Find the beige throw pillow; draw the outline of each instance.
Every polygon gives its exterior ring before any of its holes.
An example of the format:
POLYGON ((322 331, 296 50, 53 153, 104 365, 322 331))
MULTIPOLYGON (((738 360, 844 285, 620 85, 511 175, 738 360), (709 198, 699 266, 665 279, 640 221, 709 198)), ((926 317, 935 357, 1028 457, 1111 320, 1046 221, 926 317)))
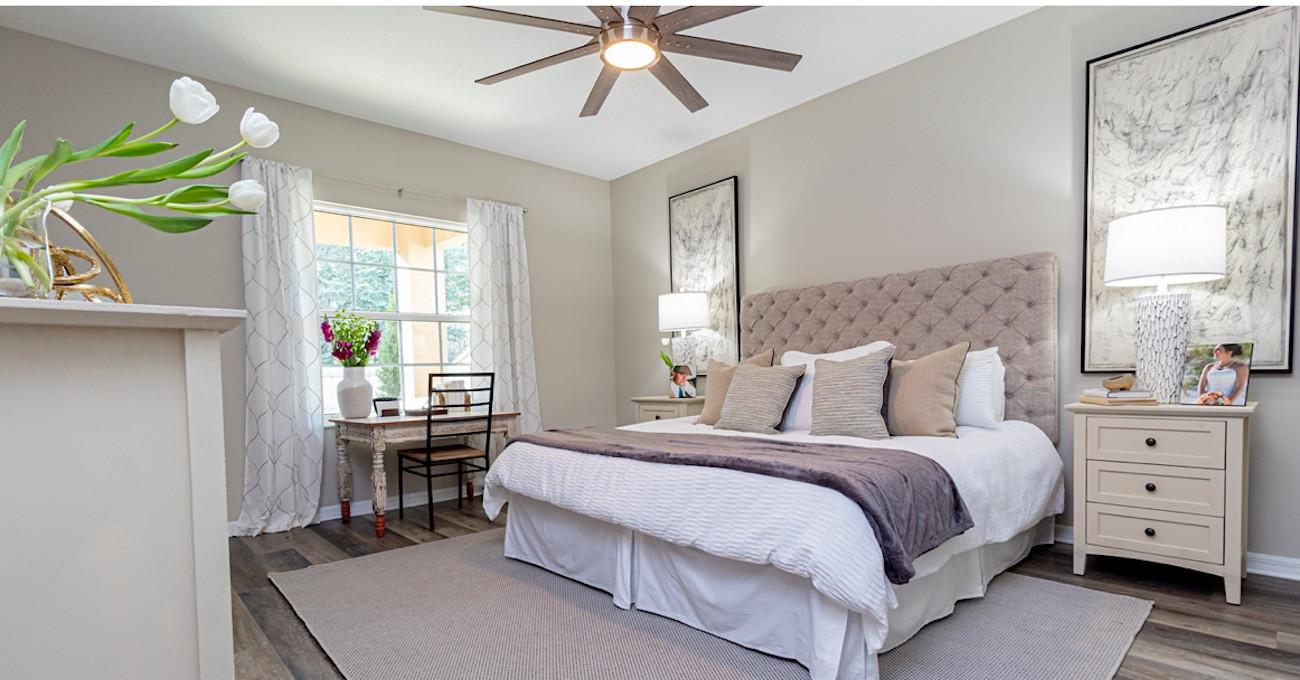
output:
MULTIPOLYGON (((732 382, 737 366, 714 360, 709 361, 706 381, 705 402, 696 423, 707 425, 715 425, 721 416, 726 396, 732 382)), ((768 350, 747 359, 745 363, 763 367, 769 367, 773 366, 774 350, 768 350)))
POLYGON ((783 415, 797 382, 805 371, 804 365, 766 368, 750 364, 742 364, 736 368, 724 404, 721 417, 716 424, 716 428, 768 434, 776 434, 783 415))
POLYGON ((955 437, 955 413, 960 373, 970 346, 970 342, 963 342, 951 347, 911 361, 892 360, 889 380, 886 423, 891 436, 924 436, 955 437))

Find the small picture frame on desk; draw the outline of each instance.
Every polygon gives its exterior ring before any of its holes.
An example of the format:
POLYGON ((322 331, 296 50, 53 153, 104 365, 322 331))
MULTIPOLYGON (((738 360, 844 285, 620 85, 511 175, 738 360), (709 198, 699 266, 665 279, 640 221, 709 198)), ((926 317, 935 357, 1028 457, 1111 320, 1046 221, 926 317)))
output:
POLYGON ((1180 403, 1189 405, 1246 406, 1254 343, 1248 342, 1233 343, 1195 344, 1188 345, 1183 375, 1183 388, 1180 394, 1180 403))
POLYGON ((396 398, 390 397, 378 397, 371 400, 375 415, 381 417, 401 415, 400 401, 396 398))

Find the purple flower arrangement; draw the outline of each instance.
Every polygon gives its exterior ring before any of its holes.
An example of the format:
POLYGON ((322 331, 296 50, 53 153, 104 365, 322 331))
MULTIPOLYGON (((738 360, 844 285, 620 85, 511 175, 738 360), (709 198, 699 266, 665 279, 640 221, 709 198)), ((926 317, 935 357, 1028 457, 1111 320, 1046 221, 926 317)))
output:
POLYGON ((324 341, 330 345, 330 354, 345 367, 365 367, 372 356, 376 355, 382 334, 376 322, 346 310, 341 310, 331 319, 327 317, 321 324, 321 331, 324 341))

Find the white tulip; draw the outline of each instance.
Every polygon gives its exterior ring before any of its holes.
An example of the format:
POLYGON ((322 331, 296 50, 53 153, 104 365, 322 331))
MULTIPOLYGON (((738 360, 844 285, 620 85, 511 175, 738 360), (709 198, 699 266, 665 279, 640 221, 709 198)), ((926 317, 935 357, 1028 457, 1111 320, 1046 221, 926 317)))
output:
POLYGON ((188 77, 183 77, 173 81, 169 94, 170 107, 174 117, 185 123, 195 125, 204 123, 217 113, 220 108, 217 104, 215 98, 206 88, 203 84, 188 77))
POLYGON ((256 112, 251 106, 246 111, 239 125, 241 137, 251 147, 260 149, 270 147, 278 140, 280 135, 278 124, 272 121, 264 114, 256 112))
POLYGON ((258 211, 266 200, 267 194, 263 186, 257 180, 247 179, 235 182, 229 187, 228 194, 229 202, 237 208, 248 211, 258 211))

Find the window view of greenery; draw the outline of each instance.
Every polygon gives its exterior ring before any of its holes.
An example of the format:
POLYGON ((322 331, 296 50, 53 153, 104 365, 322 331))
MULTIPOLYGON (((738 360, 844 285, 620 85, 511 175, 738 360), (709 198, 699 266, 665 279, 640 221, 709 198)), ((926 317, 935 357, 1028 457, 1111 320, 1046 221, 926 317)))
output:
MULTIPOLYGON (((468 236, 461 226, 432 222, 411 225, 398 215, 384 220, 382 213, 351 214, 345 209, 323 207, 315 212, 316 246, 318 262, 318 299, 323 314, 347 308, 375 319, 381 325, 382 339, 378 352, 365 372, 377 396, 393 396, 408 404, 422 403, 427 397, 427 375, 431 372, 469 370, 469 313, 468 236)), ((322 357, 322 384, 326 413, 337 412, 335 389, 342 376, 342 368, 325 350, 322 357)))

